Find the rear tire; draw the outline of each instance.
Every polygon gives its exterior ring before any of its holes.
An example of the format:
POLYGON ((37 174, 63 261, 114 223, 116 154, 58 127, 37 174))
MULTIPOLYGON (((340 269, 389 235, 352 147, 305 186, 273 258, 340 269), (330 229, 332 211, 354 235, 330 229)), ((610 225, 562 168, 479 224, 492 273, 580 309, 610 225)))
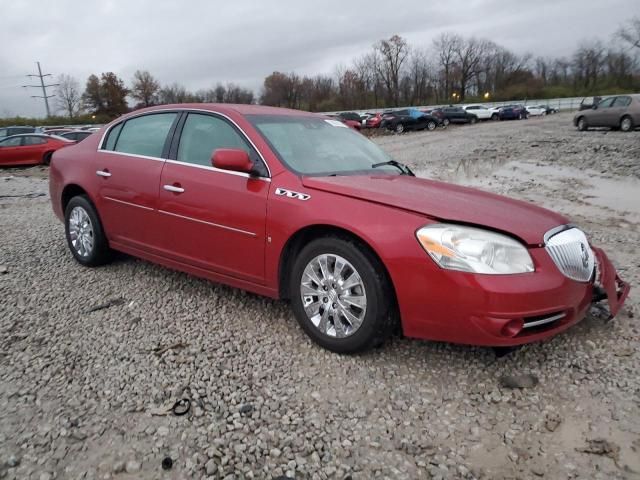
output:
POLYGON ((309 337, 322 347, 337 353, 356 353, 381 344, 388 338, 397 319, 392 285, 386 275, 384 267, 371 251, 355 240, 339 236, 327 236, 312 241, 303 248, 293 264, 289 287, 292 310, 299 324, 309 337), (358 284, 343 291, 342 285, 358 284), (350 323, 355 317, 359 321, 350 323), (365 307, 355 307, 356 303, 365 307))
POLYGON ((96 210, 87 196, 80 195, 72 198, 65 208, 65 234, 68 246, 75 259, 84 266, 91 267, 102 265, 110 261, 112 252, 109 245, 96 210))
POLYGON ((620 124, 620 130, 624 132, 629 132, 633 130, 634 128, 633 122, 632 118, 628 116, 625 116, 621 119, 620 124))
POLYGON ((436 129, 437 128, 437 124, 435 122, 431 121, 430 120, 427 124, 427 129, 430 131, 432 131, 436 129))
POLYGON ((445 127, 449 125, 450 124, 450 120, 448 118, 444 118, 442 122, 445 127))
POLYGON ((399 134, 403 133, 405 129, 403 124, 402 123, 398 123, 395 128, 395 132, 399 134))
POLYGON ((577 129, 580 131, 584 131, 588 130, 588 125, 586 120, 584 117, 580 117, 577 122, 577 129))

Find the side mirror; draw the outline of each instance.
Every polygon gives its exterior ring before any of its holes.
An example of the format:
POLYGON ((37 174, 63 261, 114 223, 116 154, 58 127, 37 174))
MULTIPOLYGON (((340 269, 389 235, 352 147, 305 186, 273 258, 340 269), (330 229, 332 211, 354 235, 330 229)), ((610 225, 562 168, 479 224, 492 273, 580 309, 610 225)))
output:
POLYGON ((251 174, 254 172, 254 165, 246 151, 241 149, 216 149, 212 155, 211 162, 213 167, 215 168, 251 174))

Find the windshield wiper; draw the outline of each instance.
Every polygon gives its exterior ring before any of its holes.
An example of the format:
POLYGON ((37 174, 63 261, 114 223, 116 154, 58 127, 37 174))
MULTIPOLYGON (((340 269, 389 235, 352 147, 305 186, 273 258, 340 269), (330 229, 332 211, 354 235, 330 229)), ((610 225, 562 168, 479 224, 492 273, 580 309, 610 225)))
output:
POLYGON ((376 168, 388 165, 396 167, 400 170, 402 174, 410 176, 416 176, 409 167, 395 160, 390 160, 388 161, 382 162, 371 165, 371 168, 376 168))

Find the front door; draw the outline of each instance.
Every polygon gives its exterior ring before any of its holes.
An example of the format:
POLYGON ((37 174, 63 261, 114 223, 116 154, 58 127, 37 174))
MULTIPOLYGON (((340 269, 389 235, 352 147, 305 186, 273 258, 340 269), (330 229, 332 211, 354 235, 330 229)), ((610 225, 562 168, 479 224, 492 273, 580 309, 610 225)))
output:
POLYGON ((265 229, 267 200, 270 183, 266 167, 258 154, 238 129, 225 119, 214 114, 198 113, 189 113, 180 129, 177 147, 172 145, 172 158, 165 163, 161 177, 158 209, 162 225, 164 255, 194 266, 233 277, 260 283, 264 282, 265 229), (212 153, 218 148, 241 148, 248 152, 260 174, 251 176, 247 174, 216 169, 211 164, 212 153))
POLYGON ((157 249, 159 242, 159 229, 157 207, 159 185, 165 153, 168 149, 169 134, 179 114, 172 113, 153 113, 132 118, 112 128, 97 155, 94 166, 98 184, 97 208, 109 240, 122 243, 132 247, 150 251, 157 249))
POLYGON ((611 122, 611 118, 614 113, 612 108, 615 97, 610 97, 603 100, 597 104, 597 108, 593 112, 587 119, 589 126, 609 126, 611 122))

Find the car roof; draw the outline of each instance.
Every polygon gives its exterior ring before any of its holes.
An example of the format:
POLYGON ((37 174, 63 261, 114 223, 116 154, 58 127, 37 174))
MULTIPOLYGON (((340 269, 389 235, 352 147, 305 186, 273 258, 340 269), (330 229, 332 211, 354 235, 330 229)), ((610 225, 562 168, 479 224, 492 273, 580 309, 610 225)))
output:
POLYGON ((40 133, 33 132, 35 133, 27 133, 11 135, 10 137, 24 137, 29 136, 29 137, 33 136, 37 136, 42 137, 49 138, 53 135, 49 135, 40 133))
POLYGON ((259 105, 235 104, 196 103, 185 103, 183 104, 173 104, 161 105, 138 110, 131 114, 138 115, 143 113, 166 110, 202 110, 223 113, 234 112, 243 115, 262 115, 313 116, 318 115, 310 112, 285 108, 259 105))

